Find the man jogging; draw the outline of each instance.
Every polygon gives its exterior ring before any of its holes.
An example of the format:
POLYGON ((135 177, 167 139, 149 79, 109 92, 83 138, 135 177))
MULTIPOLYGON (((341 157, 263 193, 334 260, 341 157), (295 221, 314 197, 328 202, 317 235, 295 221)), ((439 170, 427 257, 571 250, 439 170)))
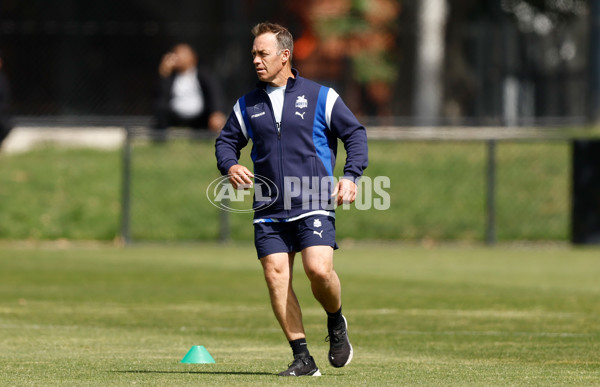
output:
POLYGON ((357 120, 334 90, 299 76, 298 71, 292 68, 293 38, 286 28, 274 23, 260 23, 251 30, 255 38, 252 49, 253 62, 259 81, 257 88, 240 98, 216 142, 216 154, 218 167, 236 189, 251 187, 255 175, 246 167, 238 164, 241 149, 252 139, 251 155, 257 180, 255 188, 254 209, 255 246, 263 269, 274 313, 292 348, 294 359, 287 370, 280 373, 281 376, 319 376, 320 372, 307 346, 300 307, 292 286, 293 266, 296 252, 300 252, 305 273, 310 281, 313 294, 326 311, 330 346, 328 358, 333 367, 342 367, 350 363, 354 353, 347 334, 348 323, 342 313, 340 282, 333 265, 333 251, 338 248, 335 239, 335 204, 351 203, 355 200, 357 189, 355 182, 362 174, 367 165, 367 141, 365 129, 357 120), (336 183, 333 177, 338 138, 344 143, 347 155, 343 178, 336 183))

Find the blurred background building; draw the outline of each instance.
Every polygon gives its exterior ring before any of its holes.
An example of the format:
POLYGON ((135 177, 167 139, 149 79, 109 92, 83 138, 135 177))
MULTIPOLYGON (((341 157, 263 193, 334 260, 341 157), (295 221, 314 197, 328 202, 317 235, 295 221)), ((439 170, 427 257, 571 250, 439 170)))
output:
POLYGON ((420 124, 525 125, 533 123, 580 123, 590 116, 590 105, 594 99, 594 76, 589 70, 594 54, 592 43, 594 2, 578 0, 285 0, 274 2, 247 0, 200 1, 196 0, 107 0, 100 2, 69 0, 1 0, 0 5, 0 47, 4 54, 4 68, 11 81, 13 93, 13 113, 17 116, 134 116, 142 118, 151 116, 157 69, 161 57, 175 42, 188 42, 199 52, 201 62, 213 69, 223 85, 228 104, 233 105, 234 99, 253 86, 255 79, 249 53, 252 37, 249 30, 256 22, 266 20, 277 21, 289 26, 296 40, 294 64, 304 75, 336 88, 355 112, 372 124, 420 124))

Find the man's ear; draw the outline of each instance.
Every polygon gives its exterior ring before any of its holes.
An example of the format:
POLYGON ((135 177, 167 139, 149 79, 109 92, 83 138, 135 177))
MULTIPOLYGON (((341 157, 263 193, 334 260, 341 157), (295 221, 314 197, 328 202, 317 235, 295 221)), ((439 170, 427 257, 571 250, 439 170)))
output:
POLYGON ((286 49, 282 51, 282 59, 285 63, 289 62, 290 58, 290 50, 286 49))

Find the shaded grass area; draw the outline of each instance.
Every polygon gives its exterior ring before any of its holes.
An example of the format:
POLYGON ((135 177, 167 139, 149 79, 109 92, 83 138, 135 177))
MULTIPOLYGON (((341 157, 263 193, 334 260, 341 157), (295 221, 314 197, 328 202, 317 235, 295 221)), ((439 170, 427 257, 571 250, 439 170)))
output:
POLYGON ((348 319, 356 357, 349 366, 338 370, 328 366, 324 313, 314 299, 300 265, 296 265, 296 290, 303 308, 309 346, 324 376, 301 380, 282 380, 274 375, 290 362, 290 349, 270 310, 266 287, 251 245, 138 246, 126 249, 98 246, 59 248, 48 246, 37 248, 2 244, 0 254, 0 385, 274 385, 283 383, 329 385, 597 385, 600 381, 599 277, 600 265, 596 251, 559 248, 499 248, 493 249, 448 247, 428 249, 397 245, 355 245, 336 252, 336 268, 342 280, 345 313, 348 319), (185 365, 178 362, 192 345, 205 345, 217 362, 213 365, 185 365))
MULTIPOLYGON (((338 239, 358 239, 451 240, 482 241, 485 234, 485 188, 486 146, 480 142, 394 142, 370 141, 370 164, 366 172, 368 177, 386 176, 390 178, 390 207, 387 211, 350 209, 338 211, 338 239)), ((111 240, 120 234, 121 157, 120 152, 43 148, 25 154, 0 156, 0 239, 40 239, 111 240)), ((132 150, 132 188, 131 236, 138 240, 215 240, 219 234, 219 210, 206 199, 206 190, 212 180, 219 177, 215 164, 213 143, 209 141, 177 141, 159 145, 136 141, 132 150)), ((569 227, 570 148, 568 143, 498 143, 497 158, 497 234, 499 240, 567 240, 569 227)), ((230 214, 231 237, 237 240, 252 240, 251 214, 230 214)), ((341 148, 335 174, 341 177, 345 156, 341 148)), ((250 167, 249 149, 245 149, 241 161, 250 167)), ((382 198, 372 191, 373 200, 382 198)), ((240 208, 250 203, 237 203, 240 208)))
POLYGON ((120 206, 120 154, 116 152, 107 152, 83 149, 44 148, 27 153, 14 155, 0 154, 0 238, 9 239, 84 239, 111 240, 118 234, 120 206))

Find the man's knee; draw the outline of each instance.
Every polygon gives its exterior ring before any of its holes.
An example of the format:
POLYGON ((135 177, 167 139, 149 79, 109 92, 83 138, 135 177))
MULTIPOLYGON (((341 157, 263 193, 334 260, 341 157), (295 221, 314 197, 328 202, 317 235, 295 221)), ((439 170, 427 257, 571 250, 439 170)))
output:
POLYGON ((308 268, 307 267, 306 272, 307 276, 311 282, 327 282, 332 278, 333 270, 322 266, 316 267, 312 266, 308 268))
POLYGON ((263 269, 265 279, 268 284, 276 284, 279 282, 288 282, 291 275, 289 267, 290 265, 289 260, 282 257, 267 256, 260 259, 263 269))
POLYGON ((275 265, 268 265, 263 267, 264 276, 267 283, 270 284, 276 283, 279 281, 284 281, 286 276, 284 269, 275 265))
POLYGON ((334 273, 333 263, 331 255, 329 251, 323 251, 323 254, 311 254, 306 256, 304 260, 304 267, 307 277, 312 281, 324 282, 329 281, 334 273))

